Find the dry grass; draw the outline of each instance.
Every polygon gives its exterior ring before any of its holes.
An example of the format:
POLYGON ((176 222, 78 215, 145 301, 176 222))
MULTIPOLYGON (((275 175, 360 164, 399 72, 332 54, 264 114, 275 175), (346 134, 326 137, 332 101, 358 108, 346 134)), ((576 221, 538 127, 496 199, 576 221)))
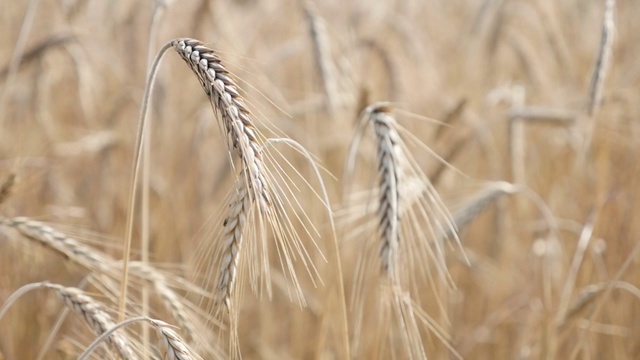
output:
POLYGON ((494 359, 640 358, 640 291, 638 189, 640 49, 637 23, 640 3, 631 0, 393 1, 158 1, 102 2, 77 0, 54 2, 32 0, 0 4, 0 304, 25 285, 45 282, 70 305, 66 311, 49 291, 36 291, 18 299, 0 321, 0 359, 74 359, 121 317, 131 322, 107 336, 88 357, 184 358, 313 359, 489 358, 494 359), (167 50, 147 94, 143 89, 157 48, 167 50), (349 151, 355 133, 360 145, 349 151))

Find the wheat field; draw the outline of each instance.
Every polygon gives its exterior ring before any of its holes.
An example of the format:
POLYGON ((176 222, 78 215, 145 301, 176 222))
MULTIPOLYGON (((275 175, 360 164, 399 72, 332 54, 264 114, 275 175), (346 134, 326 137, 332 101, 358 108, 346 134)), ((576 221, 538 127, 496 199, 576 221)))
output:
POLYGON ((640 359, 640 221, 634 206, 640 203, 640 123, 640 2, 632 0, 433 0, 333 1, 294 0, 0 1, 0 360, 44 359, 640 359))

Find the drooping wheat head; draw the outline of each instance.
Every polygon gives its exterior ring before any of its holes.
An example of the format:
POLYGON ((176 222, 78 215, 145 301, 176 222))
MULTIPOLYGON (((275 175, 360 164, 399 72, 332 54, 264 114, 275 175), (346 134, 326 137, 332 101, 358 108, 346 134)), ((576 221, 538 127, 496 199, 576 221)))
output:
MULTIPOLYGON (((52 284, 48 284, 47 287, 55 290, 67 306, 83 318, 96 335, 101 335, 116 325, 111 317, 105 310, 104 306, 91 297, 87 295, 79 289, 52 284)), ((138 359, 133 350, 130 343, 124 335, 117 333, 112 333, 106 340, 107 344, 124 360, 134 359, 138 359)))
POLYGON ((270 200, 266 187, 268 186, 263 172, 264 164, 260 148, 259 133, 255 127, 249 109, 240 94, 239 89, 228 70, 223 66, 219 57, 213 50, 207 47, 200 41, 190 38, 174 39, 171 44, 196 75, 206 94, 209 98, 214 109, 219 115, 225 131, 226 141, 229 151, 236 154, 240 157, 244 174, 247 178, 250 190, 249 195, 258 202, 263 211, 268 211, 270 200))
MULTIPOLYGON (((237 347, 233 339, 238 317, 235 301, 239 299, 236 289, 244 271, 248 269, 251 287, 254 293, 272 295, 270 282, 271 262, 268 240, 273 239, 277 256, 286 279, 293 284, 293 292, 287 287, 289 298, 298 300, 301 307, 305 305, 304 295, 296 274, 296 261, 306 268, 314 285, 320 280, 312 255, 307 248, 310 242, 322 255, 315 239, 319 233, 308 216, 300 198, 300 187, 293 179, 298 177, 304 187, 310 187, 309 183, 293 165, 277 150, 271 150, 269 145, 285 139, 268 139, 259 131, 232 75, 226 68, 217 54, 198 40, 183 37, 169 42, 189 66, 198 79, 219 119, 220 128, 224 135, 229 152, 239 159, 240 170, 235 174, 236 182, 222 221, 222 230, 214 229, 213 240, 207 239, 203 250, 197 253, 196 272, 200 275, 204 274, 203 283, 210 292, 213 302, 209 310, 220 316, 218 305, 224 304, 230 323, 231 348, 234 352, 237 347)), ((281 141, 298 153, 304 153, 287 142, 281 141)), ((308 194, 319 199, 318 192, 311 190, 308 194)), ((322 199, 323 206, 329 206, 322 199)))

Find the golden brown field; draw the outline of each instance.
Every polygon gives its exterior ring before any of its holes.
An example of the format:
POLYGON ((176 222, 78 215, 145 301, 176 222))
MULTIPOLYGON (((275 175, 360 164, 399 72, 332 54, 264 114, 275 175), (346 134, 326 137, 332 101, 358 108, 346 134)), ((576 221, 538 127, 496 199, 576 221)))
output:
POLYGON ((67 1, 0 1, 0 305, 0 359, 76 359, 106 330, 127 319, 132 322, 105 337, 87 358, 226 359, 640 359, 640 180, 640 2, 632 0, 499 0, 292 1, 281 0, 67 1), (164 49, 153 85, 147 81, 150 63, 164 49))

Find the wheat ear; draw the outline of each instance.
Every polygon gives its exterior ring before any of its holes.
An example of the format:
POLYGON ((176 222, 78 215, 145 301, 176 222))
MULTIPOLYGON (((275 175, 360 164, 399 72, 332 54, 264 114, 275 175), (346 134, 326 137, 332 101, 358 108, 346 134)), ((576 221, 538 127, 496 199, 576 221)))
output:
POLYGON ((614 14, 616 4, 616 0, 606 0, 602 27, 601 40, 596 62, 590 83, 589 94, 589 101, 587 111, 589 116, 595 115, 602 101, 602 93, 604 81, 610 64, 615 29, 614 14))
MULTIPOLYGON (((469 200, 457 211, 453 215, 454 222, 456 229, 461 230, 474 220, 481 212, 494 203, 504 195, 512 194, 518 191, 518 187, 510 183, 498 181, 490 183, 484 188, 477 193, 469 200)), ((449 237, 455 235, 449 232, 445 232, 445 237, 449 237)))
POLYGON ((331 56, 331 50, 325 22, 317 13, 312 3, 308 1, 303 1, 303 8, 308 25, 310 35, 312 40, 314 55, 319 74, 322 80, 325 95, 326 107, 329 113, 334 113, 340 104, 338 86, 336 81, 335 70, 331 56))
POLYGON ((113 262, 108 256, 97 251, 40 222, 23 217, 9 218, 4 218, 0 217, 0 224, 14 229, 27 238, 35 241, 46 247, 50 248, 71 260, 87 268, 103 273, 111 273, 114 271, 113 262))
POLYGON ((217 288, 220 298, 230 311, 231 309, 231 301, 237 275, 237 268, 240 255, 239 253, 242 245, 243 235, 251 206, 251 202, 246 184, 245 177, 240 175, 236 184, 236 190, 233 195, 230 203, 228 216, 225 218, 223 232, 223 247, 221 252, 222 260, 217 284, 217 288))
POLYGON ((377 144, 378 172, 380 188, 378 212, 379 220, 379 234, 381 238, 380 253, 383 268, 391 278, 396 278, 392 275, 396 272, 394 267, 397 260, 400 237, 400 193, 399 189, 400 173, 400 159, 399 136, 393 126, 395 119, 388 113, 389 109, 382 105, 370 109, 370 119, 373 123, 377 144))
POLYGON ((172 328, 171 325, 159 320, 143 316, 129 319, 117 324, 102 334, 90 344, 78 358, 78 360, 85 360, 102 341, 107 341, 108 337, 112 335, 116 331, 121 328, 136 322, 148 322, 156 329, 161 342, 164 353, 164 359, 171 360, 188 360, 201 359, 172 328))
POLYGON ((207 47, 200 41, 189 38, 182 38, 171 41, 172 46, 189 66, 198 78, 213 107, 219 114, 226 133, 226 139, 229 150, 236 153, 240 158, 248 180, 249 195, 259 203, 262 210, 268 211, 270 200, 266 187, 267 183, 263 172, 264 164, 260 149, 259 134, 253 122, 251 114, 246 104, 240 94, 239 89, 228 70, 223 66, 219 57, 213 50, 207 47))
MULTIPOLYGON (((48 287, 55 289, 68 307, 81 316, 97 335, 103 334, 115 325, 110 315, 105 311, 103 306, 92 298, 76 288, 65 287, 58 285, 49 285, 48 287)), ((132 359, 137 359, 130 347, 127 340, 123 335, 113 333, 105 340, 107 344, 115 350, 123 360, 132 359)))

